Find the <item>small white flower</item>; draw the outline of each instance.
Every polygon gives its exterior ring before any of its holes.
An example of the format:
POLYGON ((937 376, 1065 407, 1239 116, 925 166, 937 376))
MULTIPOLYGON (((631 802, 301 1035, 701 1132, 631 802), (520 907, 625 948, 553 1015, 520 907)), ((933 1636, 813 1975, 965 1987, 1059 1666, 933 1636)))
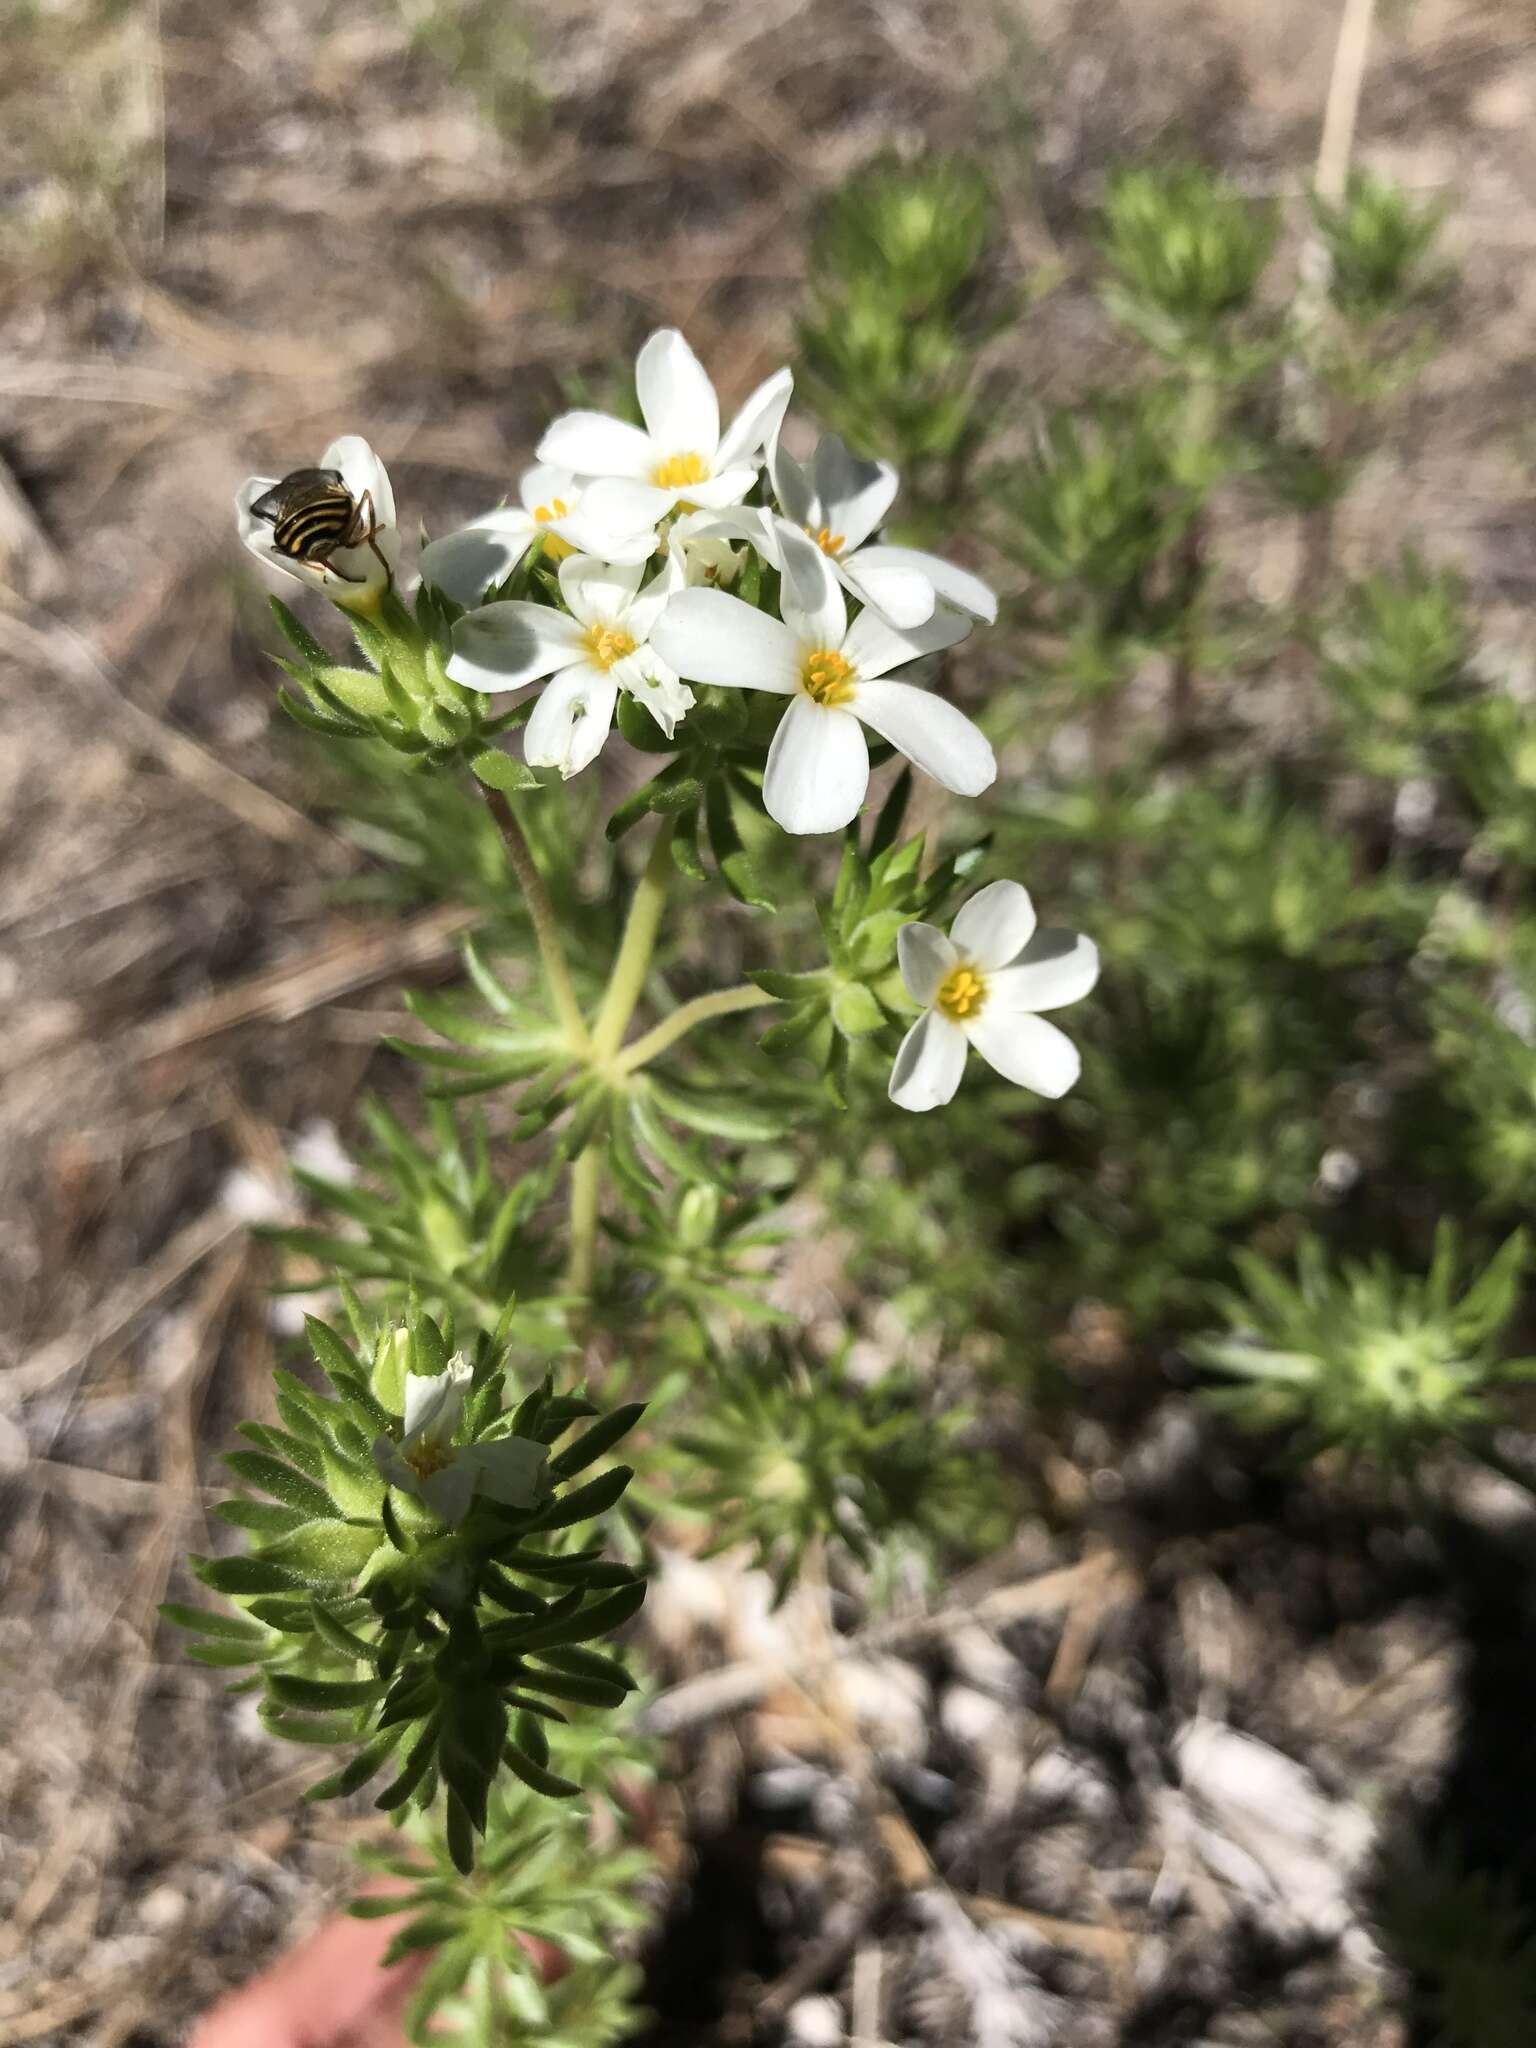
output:
POLYGON ((559 582, 569 613, 518 600, 497 601, 467 614, 456 624, 448 676, 465 687, 490 693, 509 690, 549 677, 525 729, 524 755, 530 767, 555 766, 566 779, 588 765, 599 753, 611 727, 620 688, 642 702, 668 738, 695 699, 650 643, 654 627, 682 575, 670 556, 664 568, 642 590, 643 563, 611 564, 576 555, 560 563, 559 582))
POLYGON ((868 541, 885 517, 898 490, 899 476, 887 463, 855 459, 837 435, 823 435, 807 472, 774 440, 769 449, 769 470, 780 511, 791 527, 808 535, 828 558, 837 577, 861 602, 872 606, 898 628, 914 627, 929 619, 939 600, 978 620, 991 624, 997 613, 996 595, 978 578, 938 557, 919 550, 868 541))
POLYGON ((739 503, 753 486, 761 449, 776 433, 790 395, 793 378, 786 367, 757 387, 722 434, 718 400, 712 383, 683 336, 673 328, 651 334, 636 358, 636 388, 645 428, 593 411, 576 411, 559 417, 538 444, 538 458, 594 480, 585 501, 589 515, 621 530, 654 525, 678 504, 715 509, 739 503))
POLYGON ((604 526, 583 510, 583 489, 570 471, 542 463, 526 470, 519 481, 519 505, 495 508, 427 546, 419 559, 423 579, 466 608, 479 604, 488 586, 503 581, 541 534, 546 558, 557 561, 579 552, 612 563, 644 563, 656 549, 654 522, 624 533, 604 526))
POLYGON ((696 682, 764 690, 790 699, 768 753, 763 791, 768 813, 789 833, 841 830, 858 812, 867 790, 869 762, 861 721, 949 790, 973 797, 991 784, 997 771, 992 748, 977 726, 954 706, 909 682, 888 679, 890 671, 960 641, 969 629, 969 620, 941 606, 923 625, 900 632, 869 608, 849 627, 846 602, 823 555, 806 537, 782 529, 779 540, 795 571, 784 576, 781 621, 717 589, 685 589, 672 598, 652 636, 653 646, 678 673, 696 682))
POLYGON ((452 1528, 462 1522, 477 1492, 510 1507, 532 1507, 539 1497, 548 1449, 525 1438, 506 1436, 458 1446, 453 1439, 461 1426, 473 1369, 456 1355, 442 1375, 407 1375, 405 1382, 405 1412, 401 1442, 381 1434, 373 1445, 374 1462, 385 1482, 419 1499, 452 1528))
POLYGON ((285 478, 251 477, 241 485, 235 500, 241 542, 264 562, 319 590, 343 607, 372 608, 379 592, 391 584, 401 555, 393 491, 383 463, 363 437, 348 434, 331 443, 314 469, 292 471, 285 478))
POLYGON ((720 513, 704 510, 692 512, 673 520, 667 529, 666 546, 680 564, 684 586, 726 588, 736 581, 746 558, 739 543, 745 542, 766 553, 770 545, 765 535, 769 524, 763 512, 748 508, 720 513))
POLYGON ((926 923, 907 924, 898 935, 899 965, 908 994, 925 1009, 905 1037, 894 1063, 889 1089, 890 1099, 906 1109, 922 1111, 950 1102, 958 1087, 970 1045, 1003 1077, 1053 1099, 1071 1089, 1080 1072, 1080 1056, 1069 1038, 1037 1013, 1073 1003, 1089 993, 1098 979, 1099 957, 1092 940, 1064 930, 1038 929, 1029 893, 1016 882, 1001 880, 988 885, 961 907, 948 936, 926 923))

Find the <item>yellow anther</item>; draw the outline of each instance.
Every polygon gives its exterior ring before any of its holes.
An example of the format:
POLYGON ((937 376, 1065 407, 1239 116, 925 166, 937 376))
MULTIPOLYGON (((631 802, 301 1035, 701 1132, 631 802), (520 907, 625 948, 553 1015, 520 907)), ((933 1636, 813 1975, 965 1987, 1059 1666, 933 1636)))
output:
POLYGON ((822 551, 829 556, 836 556, 845 545, 845 535, 832 533, 825 524, 818 529, 813 529, 807 525, 804 530, 815 542, 822 551))
POLYGON ((704 457, 697 452, 690 451, 673 455, 657 465, 653 472, 652 481, 656 486, 666 489, 676 489, 706 480, 709 473, 704 457))
POLYGON ((935 997, 935 1005, 943 1014, 957 1021, 976 1017, 986 1001, 987 987, 985 979, 969 966, 962 965, 953 969, 940 986, 935 997))
POLYGON ((558 561, 577 552, 574 545, 560 536, 549 533, 546 529, 554 520, 568 517, 572 508, 563 499, 556 497, 550 505, 538 505, 532 515, 536 528, 542 530, 542 548, 545 560, 558 561))
POLYGON ((800 687, 811 700, 824 708, 836 708, 849 702, 853 698, 855 673, 852 665, 845 656, 835 650, 819 649, 806 654, 801 664, 800 687))
POLYGON ((405 1461, 418 1478, 425 1480, 454 1462, 454 1451, 451 1445, 439 1444, 427 1439, 403 1450, 402 1454, 405 1461))
POLYGON ((583 644, 597 666, 606 671, 622 659, 635 652, 637 644, 633 636, 620 627, 593 625, 584 635, 583 644))

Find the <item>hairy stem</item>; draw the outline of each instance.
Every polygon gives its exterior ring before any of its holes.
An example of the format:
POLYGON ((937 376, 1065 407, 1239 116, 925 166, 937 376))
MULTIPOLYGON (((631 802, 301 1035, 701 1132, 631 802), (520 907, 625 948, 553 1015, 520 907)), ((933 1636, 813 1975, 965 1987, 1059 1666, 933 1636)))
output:
POLYGON ((743 984, 700 996, 684 1004, 624 1050, 615 1061, 616 1071, 626 1074, 638 1071, 700 1023, 778 1001, 753 984, 743 984))
POLYGON ((567 1032, 573 1050, 584 1054, 591 1044, 561 942, 554 910, 522 829, 502 792, 479 784, 485 802, 500 831, 512 867, 521 888, 531 916, 549 990, 558 1018, 567 1032))
POLYGON ((661 920, 671 868, 670 847, 675 821, 666 817, 660 825, 644 871, 636 887, 620 947, 592 1031, 592 1054, 600 1061, 614 1058, 642 993, 661 920))

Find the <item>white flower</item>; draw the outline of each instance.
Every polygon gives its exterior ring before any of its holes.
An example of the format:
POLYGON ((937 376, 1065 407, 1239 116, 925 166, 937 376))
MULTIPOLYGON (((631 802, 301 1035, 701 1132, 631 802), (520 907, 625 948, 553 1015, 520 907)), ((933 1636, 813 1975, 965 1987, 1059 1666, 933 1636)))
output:
POLYGON ((579 555, 560 563, 559 582, 569 613, 518 600, 497 601, 466 614, 455 626, 448 676, 468 688, 488 692, 508 691, 549 676, 526 727, 524 753, 530 767, 554 766, 567 778, 592 762, 609 732, 621 687, 643 703, 667 737, 695 699, 648 641, 670 595, 680 586, 681 572, 673 559, 642 589, 643 563, 611 565, 579 555))
POLYGON ((292 471, 285 478, 251 477, 242 484, 235 499, 240 540, 260 559, 322 592, 342 606, 372 608, 379 592, 392 583, 401 553, 394 498, 386 468, 365 439, 351 434, 330 443, 315 468, 292 471))
POLYGON ((785 831, 805 833, 839 830, 857 814, 866 791, 870 766, 861 721, 952 792, 976 796, 993 782, 997 769, 991 746, 978 728, 957 708, 914 684, 887 679, 891 670, 960 641, 970 621, 942 607, 920 626, 900 632, 869 608, 850 627, 841 590, 814 544, 786 529, 780 535, 787 559, 797 556, 794 573, 784 576, 782 622, 717 589, 685 589, 672 598, 652 636, 653 646, 673 668, 693 681, 768 691, 790 699, 767 756, 764 806, 785 831))
POLYGON ((830 561, 837 576, 853 594, 902 629, 924 623, 940 600, 983 622, 992 623, 998 610, 996 596, 980 579, 934 555, 908 548, 868 542, 887 514, 898 487, 898 473, 886 463, 855 459, 837 435, 824 435, 818 443, 809 472, 792 459, 776 437, 769 447, 769 471, 780 510, 791 526, 810 536, 830 561))
POLYGON ((897 936, 900 968, 907 991, 925 1009, 904 1038, 893 1067, 888 1094, 899 1106, 920 1112, 950 1102, 959 1084, 970 1045, 1003 1077, 1053 1099, 1064 1094, 1078 1078, 1081 1058, 1069 1038, 1037 1013, 1078 1001, 1095 986, 1099 969, 1098 950, 1090 939, 1064 930, 1038 929, 1029 893, 1015 882, 1000 879, 980 891, 959 910, 948 936, 924 922, 905 925, 897 936))
POLYGON ((502 506, 479 516, 464 527, 431 543, 421 552, 421 577, 465 608, 478 605, 488 585, 503 581, 541 534, 546 558, 557 561, 578 552, 616 563, 644 563, 657 548, 653 521, 627 533, 607 528, 582 509, 583 489, 570 471, 542 463, 525 471, 519 482, 519 506, 502 506))
POLYGON ((461 1424, 473 1370, 457 1355, 441 1375, 410 1374, 405 1379, 403 1432, 399 1444, 382 1434, 373 1445, 374 1462, 385 1482, 419 1499, 451 1527, 462 1522, 477 1492, 510 1507, 531 1507, 539 1497, 547 1447, 510 1435, 458 1446, 453 1440, 461 1424))
POLYGON ((538 445, 539 459, 601 481, 590 486, 586 501, 589 515, 619 529, 653 526, 678 504, 715 509, 739 503, 752 487, 762 446, 776 433, 790 395, 792 377, 786 367, 757 387, 722 434, 718 401, 712 382, 680 332, 666 328, 651 335, 637 356, 636 383, 644 430, 602 412, 576 411, 555 420, 538 445))
POLYGON ((667 528, 666 545, 679 564, 685 586, 726 588, 737 579, 746 557, 737 543, 746 542, 769 554, 767 515, 755 509, 746 508, 720 514, 702 509, 674 519, 667 528))

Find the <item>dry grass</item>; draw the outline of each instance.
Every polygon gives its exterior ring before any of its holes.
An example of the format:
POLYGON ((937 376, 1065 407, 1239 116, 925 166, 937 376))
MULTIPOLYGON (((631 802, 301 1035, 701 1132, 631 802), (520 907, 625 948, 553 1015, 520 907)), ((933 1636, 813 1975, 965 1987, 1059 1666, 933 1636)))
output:
MULTIPOLYGON (((220 1198, 236 1166, 280 1184, 283 1136, 317 1115, 341 1122, 375 1063, 358 1030, 332 1031, 324 1011, 449 956, 456 909, 385 928, 336 912, 330 889, 356 855, 306 815, 300 757, 269 724, 270 685, 227 507, 247 469, 288 466, 343 426, 365 429, 389 460, 401 498, 440 526, 500 495, 566 378, 597 377, 658 319, 685 324, 726 388, 739 392, 784 355, 807 212, 818 191, 879 145, 982 140, 1006 169, 1021 124, 1034 123, 1038 186, 1010 185, 1012 251, 1026 265, 1069 240, 1109 161, 1175 132, 1208 144, 1260 187, 1296 192, 1314 157, 1338 22, 1331 0, 1256 11, 1247 0, 1039 0, 1024 43, 1006 9, 941 1, 658 0, 642 10, 585 0, 538 13, 535 99, 512 60, 492 104, 434 58, 422 11, 375 0, 261 0, 247 7, 80 0, 18 9, 0 92, 1 178, 15 198, 0 244, 0 961, 8 1059, 0 1091, 0 1462, 7 1529, 1 1626, 0 2042, 159 2042, 314 1913, 340 1865, 335 1834, 290 1818, 304 1774, 157 1631, 154 1610, 204 1512, 198 1473, 237 1413, 263 1413, 270 1349, 263 1265, 220 1198)), ((1536 55, 1520 9, 1423 0, 1387 15, 1365 83, 1357 147, 1414 186, 1457 190, 1466 324, 1390 462, 1364 484, 1359 517, 1413 520, 1469 566, 1496 607, 1529 598, 1528 550, 1503 519, 1524 461, 1536 182, 1536 55)), ((1021 365, 1041 394, 1065 394, 1083 374, 1090 322, 1075 286, 1044 307, 1021 365)), ((1094 1639, 1071 1646, 1053 1684, 1076 1693, 1094 1639)), ((855 1989, 873 1966, 853 1929, 855 1989)))

